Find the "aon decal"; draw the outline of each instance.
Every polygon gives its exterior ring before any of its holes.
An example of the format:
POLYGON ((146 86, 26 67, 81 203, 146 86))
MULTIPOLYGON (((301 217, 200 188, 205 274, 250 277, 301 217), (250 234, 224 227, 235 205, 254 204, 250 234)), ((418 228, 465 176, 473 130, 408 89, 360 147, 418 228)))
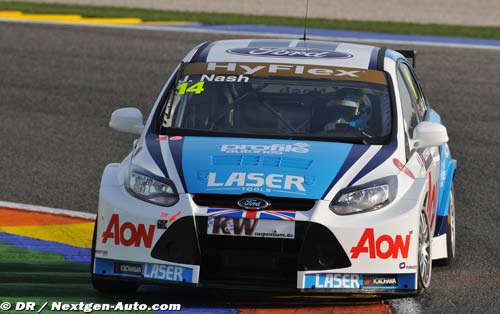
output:
POLYGON ((155 225, 149 225, 148 230, 144 224, 138 224, 137 226, 130 222, 125 222, 120 225, 119 214, 113 214, 105 231, 102 235, 102 243, 106 244, 110 238, 113 240, 115 245, 122 245, 128 247, 132 246, 137 247, 143 246, 146 248, 151 248, 155 229, 155 225))
POLYGON ((381 258, 381 259, 396 258, 407 258, 409 250, 411 235, 405 235, 404 239, 402 235, 396 235, 394 238, 388 235, 382 235, 376 238, 374 237, 374 228, 366 228, 361 237, 357 245, 351 249, 351 258, 356 259, 362 254, 368 254, 370 259, 381 258))
POLYGON ((211 172, 208 177, 208 182, 207 186, 210 188, 217 187, 223 188, 240 187, 248 187, 263 188, 285 190, 291 190, 305 192, 304 184, 304 177, 298 176, 279 174, 250 173, 236 172, 231 173, 227 178, 223 179, 217 173, 211 172))

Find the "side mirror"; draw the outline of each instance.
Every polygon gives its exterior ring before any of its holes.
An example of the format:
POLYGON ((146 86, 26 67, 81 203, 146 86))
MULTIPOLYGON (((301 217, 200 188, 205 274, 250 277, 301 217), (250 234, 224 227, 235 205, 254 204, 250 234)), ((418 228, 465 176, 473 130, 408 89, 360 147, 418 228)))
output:
POLYGON ((128 108, 123 108, 115 110, 112 114, 109 124, 110 127, 115 130, 121 132, 137 134, 141 134, 144 128, 142 112, 136 108, 130 107, 128 108))
POLYGON ((413 146, 416 148, 439 146, 448 142, 449 139, 447 133, 447 129, 441 124, 436 123, 432 122, 424 121, 418 124, 415 128, 413 134, 413 146))

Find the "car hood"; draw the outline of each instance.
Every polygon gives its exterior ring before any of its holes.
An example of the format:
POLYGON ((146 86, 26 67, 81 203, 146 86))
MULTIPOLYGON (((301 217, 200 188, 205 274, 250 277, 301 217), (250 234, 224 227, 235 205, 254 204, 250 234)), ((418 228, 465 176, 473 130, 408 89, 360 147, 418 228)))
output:
MULTIPOLYGON (((369 170, 366 166, 361 169, 351 170, 352 166, 373 146, 334 142, 244 138, 206 137, 194 136, 162 136, 149 139, 148 149, 156 163, 167 172, 165 164, 173 163, 186 193, 231 194, 257 193, 272 197, 281 197, 315 199, 323 199, 341 177, 349 182, 354 183, 369 170)), ((378 165, 373 164, 368 168, 372 169, 378 165)), ((385 146, 379 147, 382 152, 385 146)))

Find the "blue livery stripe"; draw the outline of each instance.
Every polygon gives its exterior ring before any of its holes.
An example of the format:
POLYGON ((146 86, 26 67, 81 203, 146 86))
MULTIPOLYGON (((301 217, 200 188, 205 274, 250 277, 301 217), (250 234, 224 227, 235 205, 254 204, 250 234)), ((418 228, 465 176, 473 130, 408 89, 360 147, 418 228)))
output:
POLYGON ((362 169, 348 185, 351 186, 360 179, 379 166, 384 162, 396 151, 397 147, 397 142, 390 145, 383 146, 367 164, 362 169))
POLYGON ((174 140, 170 140, 170 137, 168 140, 169 147, 178 173, 184 189, 184 191, 186 191, 186 187, 184 177, 182 162, 182 151, 184 140, 184 138, 182 138, 174 140))
POLYGON ((335 185, 340 179, 364 153, 368 150, 370 146, 368 145, 353 145, 349 153, 337 174, 326 190, 322 198, 324 199, 329 192, 335 185))
POLYGON ((398 277, 398 289, 406 289, 413 290, 417 288, 417 284, 416 282, 417 278, 416 274, 412 273, 410 274, 399 274, 398 277))
POLYGON ((214 44, 214 42, 211 42, 204 45, 201 47, 200 46, 201 51, 193 56, 193 62, 206 62, 208 55, 210 51, 214 44))
MULTIPOLYGON (((452 187, 454 174, 457 167, 457 161, 453 159, 447 145, 444 144, 440 146, 440 154, 441 158, 439 166, 439 189, 438 196, 436 226, 434 234, 435 237, 446 233, 447 229, 447 220, 451 190, 452 187)), ((425 116, 425 120, 428 121, 441 124, 442 123, 440 115, 434 110, 430 109, 425 116)))
POLYGON ((145 142, 146 140, 146 146, 152 158, 156 164, 160 169, 166 178, 169 178, 168 173, 162 153, 159 138, 159 136, 149 132, 146 135, 145 142))
POLYGON ((434 235, 434 237, 436 237, 446 233, 447 229, 448 219, 447 221, 448 216, 442 216, 438 215, 437 217, 436 215, 436 225, 434 235))
POLYGON ((441 158, 439 171, 440 175, 439 182, 439 186, 436 225, 434 236, 438 236, 446 233, 447 229, 447 220, 449 208, 452 184, 453 184, 453 179, 457 164, 456 160, 452 159, 447 145, 442 145, 440 148, 440 154, 441 158))
POLYGON ((432 110, 429 110, 425 118, 426 121, 434 122, 437 123, 442 124, 441 118, 439 114, 435 111, 431 109, 432 110))
POLYGON ((371 54, 368 69, 375 70, 377 69, 378 59, 378 54, 380 50, 380 48, 379 47, 375 47, 372 51, 371 54))

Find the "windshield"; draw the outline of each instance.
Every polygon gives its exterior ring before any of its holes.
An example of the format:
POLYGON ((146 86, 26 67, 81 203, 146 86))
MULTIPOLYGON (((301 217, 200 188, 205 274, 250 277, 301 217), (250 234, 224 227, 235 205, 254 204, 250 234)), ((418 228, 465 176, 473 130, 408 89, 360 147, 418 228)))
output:
POLYGON ((391 110, 390 99, 384 72, 379 71, 313 66, 277 65, 284 70, 280 73, 256 70, 258 66, 248 64, 238 71, 239 64, 228 64, 212 66, 216 73, 210 73, 210 62, 201 64, 188 64, 177 77, 175 93, 171 91, 166 101, 162 123, 162 133, 166 134, 182 130, 204 135, 226 134, 230 135, 279 137, 330 140, 360 143, 383 144, 388 140, 391 132, 391 110), (325 73, 334 73, 325 79, 325 73), (296 74, 298 66, 302 73, 296 74), (318 75, 310 73, 323 73, 318 75))

